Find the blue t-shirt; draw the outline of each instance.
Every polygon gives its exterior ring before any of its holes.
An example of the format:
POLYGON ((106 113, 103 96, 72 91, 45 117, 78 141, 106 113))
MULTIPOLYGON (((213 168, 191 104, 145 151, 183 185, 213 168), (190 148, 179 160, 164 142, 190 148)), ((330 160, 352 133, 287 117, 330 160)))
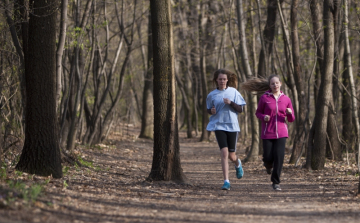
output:
POLYGON ((216 109, 216 115, 211 115, 210 120, 207 126, 207 130, 210 131, 221 130, 231 132, 240 132, 240 129, 237 116, 238 115, 237 111, 228 104, 224 104, 223 98, 228 98, 233 102, 239 105, 244 106, 246 103, 244 99, 241 95, 236 89, 232 87, 228 87, 227 89, 221 90, 216 89, 209 93, 206 100, 207 105, 207 109, 211 109, 214 105, 216 109))

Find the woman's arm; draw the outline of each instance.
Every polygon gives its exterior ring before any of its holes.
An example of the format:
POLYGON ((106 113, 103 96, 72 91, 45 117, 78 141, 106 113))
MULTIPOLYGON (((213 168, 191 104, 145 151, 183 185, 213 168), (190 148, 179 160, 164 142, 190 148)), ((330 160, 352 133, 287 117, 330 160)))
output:
POLYGON ((288 122, 294 122, 295 118, 294 114, 294 110, 290 99, 289 97, 289 102, 287 108, 290 108, 291 109, 291 113, 290 114, 286 113, 287 118, 288 122))
POLYGON ((257 109, 255 115, 256 113, 257 118, 263 121, 265 116, 265 114, 263 114, 264 108, 263 98, 261 97, 259 101, 257 109))
POLYGON ((230 106, 235 109, 238 113, 241 113, 243 110, 243 106, 241 105, 236 104, 235 102, 231 101, 230 106))

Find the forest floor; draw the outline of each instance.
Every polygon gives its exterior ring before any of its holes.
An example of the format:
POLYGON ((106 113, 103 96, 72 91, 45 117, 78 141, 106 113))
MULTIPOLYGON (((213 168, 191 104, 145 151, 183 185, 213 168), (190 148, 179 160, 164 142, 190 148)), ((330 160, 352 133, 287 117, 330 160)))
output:
MULTIPOLYGON (((10 164, 0 176, 0 222, 109 222, 277 222, 360 222, 360 198, 357 194, 358 177, 355 165, 344 162, 326 162, 326 169, 319 171, 311 171, 292 165, 284 164, 282 175, 281 191, 274 191, 271 187, 270 179, 262 165, 260 155, 257 161, 243 163, 244 177, 236 180, 234 168, 230 168, 231 191, 220 190, 223 183, 219 152, 213 133, 208 143, 199 142, 199 137, 188 139, 184 132, 180 132, 181 164, 188 181, 185 185, 168 182, 149 182, 145 180, 150 172, 152 161, 153 141, 137 138, 139 132, 137 128, 129 126, 112 135, 106 144, 102 144, 92 147, 78 146, 74 152, 80 159, 82 166, 63 166, 63 179, 54 179, 50 177, 39 177, 16 171, 10 164)), ((245 159, 245 146, 239 142, 237 152, 241 159, 245 159)), ((289 161, 289 154, 286 154, 285 162, 289 161)))

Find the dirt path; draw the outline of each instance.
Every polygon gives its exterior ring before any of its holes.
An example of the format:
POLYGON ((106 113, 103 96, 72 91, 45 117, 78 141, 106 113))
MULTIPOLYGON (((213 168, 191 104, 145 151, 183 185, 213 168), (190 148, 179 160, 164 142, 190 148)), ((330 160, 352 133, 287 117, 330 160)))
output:
MULTIPOLYGON (((181 158, 183 170, 191 184, 179 185, 167 182, 160 182, 152 183, 144 181, 150 171, 152 159, 152 141, 140 139, 115 141, 119 138, 115 134, 112 146, 101 145, 96 148, 88 148, 78 147, 77 152, 84 161, 94 161, 87 164, 92 168, 80 167, 64 167, 64 179, 50 179, 47 183, 46 178, 36 177, 32 178, 25 174, 16 177, 24 183, 36 182, 42 185, 44 191, 32 205, 16 200, 7 206, 0 209, 0 222, 215 222, 356 222, 360 222, 360 198, 356 194, 358 179, 355 166, 348 166, 343 163, 327 163, 325 171, 309 171, 289 165, 284 166, 282 178, 282 191, 278 192, 272 190, 269 177, 264 170, 260 161, 243 164, 245 174, 242 180, 236 180, 235 171, 231 166, 230 179, 232 187, 230 191, 221 191, 222 182, 222 176, 219 153, 215 142, 201 143, 196 139, 186 139, 181 134, 181 158)), ((126 132, 130 138, 136 138, 137 132, 126 132)), ((244 158, 244 150, 239 144, 239 153, 244 158)), ((9 176, 15 177, 14 171, 10 169, 9 176)), ((6 184, 1 180, 1 186, 6 184)))

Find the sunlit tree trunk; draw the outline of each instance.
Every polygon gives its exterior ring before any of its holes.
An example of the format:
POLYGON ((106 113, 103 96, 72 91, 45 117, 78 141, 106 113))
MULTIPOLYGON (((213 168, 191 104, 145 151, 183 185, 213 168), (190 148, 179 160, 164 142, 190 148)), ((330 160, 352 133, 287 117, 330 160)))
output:
MULTIPOLYGON (((254 76, 250 66, 248 50, 247 47, 247 43, 245 29, 245 18, 243 11, 243 0, 236 0, 236 7, 238 23, 239 34, 240 40, 240 51, 239 55, 241 59, 242 66, 246 76, 246 78, 253 78, 254 76)), ((248 98, 248 104, 252 129, 251 135, 252 141, 250 150, 246 157, 246 161, 252 161, 257 160, 259 152, 259 128, 257 128, 258 124, 258 120, 255 114, 256 109, 257 105, 257 98, 255 94, 250 93, 247 94, 248 98)))
POLYGON ((332 80, 334 57, 334 27, 332 10, 333 0, 324 0, 323 13, 324 37, 324 50, 323 71, 321 75, 321 83, 318 96, 317 101, 315 116, 315 132, 313 144, 317 146, 312 147, 311 164, 312 169, 323 169, 325 162, 325 155, 327 139, 327 125, 328 115, 332 100, 332 80))
POLYGON ((342 159, 341 148, 341 144, 339 138, 339 133, 337 121, 338 104, 339 90, 338 91, 339 86, 338 81, 339 83, 339 69, 340 61, 339 57, 340 53, 339 51, 342 47, 339 44, 341 26, 341 22, 342 18, 338 15, 340 10, 337 4, 340 4, 340 1, 334 0, 334 6, 331 8, 333 16, 334 36, 334 64, 332 80, 333 81, 332 94, 331 105, 329 108, 327 130, 327 138, 328 138, 327 142, 326 157, 332 159, 339 161, 343 160, 342 159))
POLYGON ((153 47, 154 70, 153 74, 154 94, 154 127, 154 149, 152 167, 148 179, 152 180, 161 181, 159 180, 182 182, 186 180, 185 176, 181 167, 180 160, 180 149, 178 131, 176 104, 175 80, 174 65, 173 32, 171 13, 171 4, 170 0, 151 0, 150 3, 152 29, 153 37, 153 47))
MULTIPOLYGON (((356 143, 355 150, 358 154, 357 160, 358 162, 358 172, 360 172, 360 125, 359 121, 358 108, 356 96, 356 89, 355 85, 353 72, 352 67, 351 51, 350 47, 349 38, 348 24, 349 22, 348 18, 349 8, 348 9, 349 4, 348 0, 344 0, 344 7, 345 5, 344 12, 345 10, 344 17, 344 31, 345 51, 345 55, 344 59, 345 59, 344 64, 346 68, 349 75, 350 89, 351 94, 352 110, 352 115, 354 123, 355 130, 355 134, 357 138, 356 143)), ((360 180, 359 178, 358 193, 360 193, 360 180)))
POLYGON ((56 86, 56 100, 57 102, 56 111, 60 102, 61 92, 62 85, 61 87, 62 80, 61 82, 61 80, 62 74, 61 76, 62 68, 63 53, 64 49, 66 36, 67 20, 67 14, 68 0, 62 0, 61 3, 60 27, 59 34, 59 38, 56 55, 56 81, 57 79, 56 86))

